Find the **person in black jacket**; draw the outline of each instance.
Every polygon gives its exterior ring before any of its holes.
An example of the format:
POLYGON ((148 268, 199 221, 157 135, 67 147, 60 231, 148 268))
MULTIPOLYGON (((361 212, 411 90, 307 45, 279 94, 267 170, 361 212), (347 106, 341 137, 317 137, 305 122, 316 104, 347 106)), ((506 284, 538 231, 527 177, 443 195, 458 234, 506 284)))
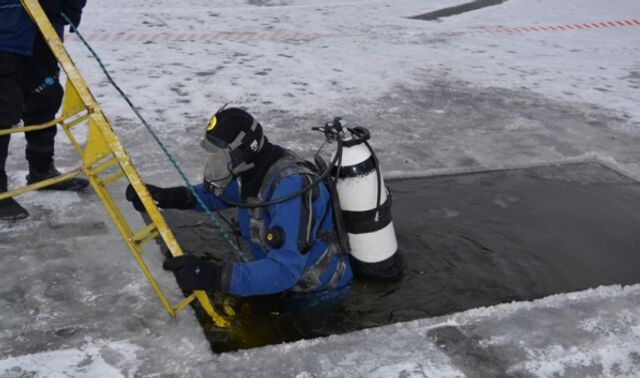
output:
MULTIPOLYGON (((54 119, 62 103, 63 89, 59 81, 59 69, 57 61, 51 52, 34 24, 22 8, 18 0, 0 0, 0 129, 8 129, 22 122, 27 126, 49 122, 54 119)), ((25 133, 27 142, 25 154, 29 165, 28 184, 59 176, 53 161, 56 127, 25 133)), ((41 5, 50 19, 59 36, 63 37, 65 21, 60 13, 64 13, 74 25, 78 26, 86 0, 40 0, 41 5)), ((13 199, 0 200, 0 220, 14 220, 28 217, 28 212, 13 199)), ((10 136, 0 136, 0 193, 8 191, 8 181, 5 169, 10 136)), ((88 181, 81 178, 73 178, 45 189, 80 191, 88 185, 88 181)))

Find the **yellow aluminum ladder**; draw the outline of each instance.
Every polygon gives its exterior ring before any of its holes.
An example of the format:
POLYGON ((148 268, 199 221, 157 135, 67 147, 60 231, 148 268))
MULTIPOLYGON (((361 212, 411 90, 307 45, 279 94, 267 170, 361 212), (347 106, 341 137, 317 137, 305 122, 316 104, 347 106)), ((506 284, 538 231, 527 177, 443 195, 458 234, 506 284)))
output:
MULTIPOLYGON (((206 292, 199 290, 194 292, 175 306, 171 305, 156 281, 142 257, 143 245, 160 236, 173 256, 181 256, 183 252, 138 174, 125 150, 79 71, 71 59, 45 13, 37 0, 21 0, 22 6, 34 22, 67 76, 65 94, 60 117, 46 124, 16 128, 7 130, 0 130, 0 135, 37 130, 60 125, 71 142, 82 161, 82 167, 55 178, 36 183, 13 191, 0 194, 0 200, 18 195, 63 181, 84 172, 134 257, 155 291, 170 316, 175 317, 177 312, 188 306, 192 301, 197 300, 219 329, 229 327, 229 320, 214 309, 206 292), (140 198, 150 219, 149 225, 140 231, 134 232, 124 218, 108 190, 110 184, 121 178, 128 180, 140 198), (80 145, 70 130, 79 124, 89 124, 85 146, 80 145)), ((223 307, 227 316, 233 316, 233 310, 225 303, 223 307)))

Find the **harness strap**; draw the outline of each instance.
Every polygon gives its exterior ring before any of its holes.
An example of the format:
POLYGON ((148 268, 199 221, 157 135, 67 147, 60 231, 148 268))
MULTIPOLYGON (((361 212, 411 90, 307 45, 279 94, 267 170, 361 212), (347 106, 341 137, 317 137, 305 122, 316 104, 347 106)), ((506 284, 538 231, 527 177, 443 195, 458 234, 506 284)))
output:
POLYGON ((320 287, 321 283, 320 277, 328 268, 336 253, 336 249, 330 244, 314 264, 306 269, 297 283, 292 290, 295 292, 308 292, 320 287))
MULTIPOLYGON (((250 208, 249 211, 249 229, 250 237, 251 241, 260 246, 260 247, 265 253, 268 251, 268 247, 266 243, 266 229, 261 208, 250 208)), ((259 198, 253 197, 249 197, 246 201, 250 204, 254 204, 260 202, 259 198)))
POLYGON ((346 270, 346 266, 345 259, 338 255, 338 259, 336 268, 334 272, 334 273, 329 281, 326 286, 327 289, 332 289, 336 287, 339 283, 343 276, 346 270))
MULTIPOLYGON (((265 200, 273 191, 284 178, 294 174, 316 175, 307 165, 300 164, 303 160, 294 155, 291 151, 286 150, 285 155, 274 163, 268 170, 266 174, 256 197, 251 197, 247 198, 247 203, 259 203, 265 200)), ((265 241, 266 229, 264 217, 268 212, 268 208, 249 208, 250 222, 250 235, 251 241, 260 246, 263 252, 268 252, 269 248, 265 241)))
POLYGON ((308 292, 320 288, 322 283, 320 279, 329 267, 334 257, 337 259, 335 270, 328 282, 324 285, 323 289, 333 289, 338 285, 346 270, 346 263, 337 243, 331 243, 314 265, 306 269, 298 283, 294 287, 292 291, 300 293, 308 292))
MULTIPOLYGON (((300 293, 312 291, 318 289, 322 284, 321 278, 330 266, 335 257, 337 261, 337 265, 329 281, 323 287, 329 289, 336 287, 342 278, 346 270, 346 263, 339 245, 336 231, 319 229, 316 234, 315 239, 327 242, 327 247, 313 265, 305 269, 300 279, 292 289, 292 291, 300 293)), ((257 196, 246 199, 250 203, 257 203, 268 197, 283 179, 294 174, 300 174, 306 176, 318 176, 315 171, 301 159, 291 152, 287 150, 286 154, 269 168, 257 196)), ((267 252, 269 248, 266 242, 266 229, 265 218, 268 214, 268 209, 258 208, 253 208, 249 210, 250 220, 250 235, 252 242, 260 246, 263 251, 267 252)), ((310 209, 318 193, 315 189, 308 192, 308 205, 310 209)))
POLYGON ((338 240, 337 234, 335 230, 325 230, 321 229, 317 231, 316 239, 328 242, 328 243, 337 242, 338 240))

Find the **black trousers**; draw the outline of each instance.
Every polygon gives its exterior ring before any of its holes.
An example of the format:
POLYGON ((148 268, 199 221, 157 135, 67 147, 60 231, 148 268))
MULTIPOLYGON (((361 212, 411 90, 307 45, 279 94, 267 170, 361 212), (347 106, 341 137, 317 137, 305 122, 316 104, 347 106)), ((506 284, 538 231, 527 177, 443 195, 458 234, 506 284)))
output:
MULTIPOLYGON (((0 129, 7 129, 16 124, 22 119, 26 126, 43 123, 53 120, 62 103, 63 89, 59 81, 59 69, 57 61, 40 35, 38 34, 34 43, 32 56, 27 56, 5 52, 0 52, 0 129)), ((57 130, 56 126, 42 130, 25 133, 27 143, 25 154, 28 161, 30 170, 46 171, 53 163, 54 149, 54 140, 57 130)), ((8 151, 10 136, 0 136, 0 183, 6 180, 6 174, 5 167, 8 151)))

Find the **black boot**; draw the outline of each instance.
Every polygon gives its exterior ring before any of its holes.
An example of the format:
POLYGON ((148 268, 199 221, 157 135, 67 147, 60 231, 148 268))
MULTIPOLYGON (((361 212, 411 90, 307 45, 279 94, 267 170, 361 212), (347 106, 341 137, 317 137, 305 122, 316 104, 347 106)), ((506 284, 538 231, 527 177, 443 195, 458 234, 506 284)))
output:
MULTIPOLYGON (((81 191, 87 187, 89 183, 89 181, 83 178, 74 177, 65 181, 39 189, 42 190, 50 190, 73 191, 81 191)), ((30 166, 30 173, 26 176, 27 184, 33 184, 48 179, 57 177, 61 175, 61 174, 52 163, 47 171, 39 171, 30 166)))
MULTIPOLYGON (((9 199, 0 200, 0 220, 17 220, 27 218, 30 214, 19 203, 12 198, 7 198, 9 199)), ((0 193, 3 193, 7 191, 7 181, 6 177, 0 177, 0 193)))

